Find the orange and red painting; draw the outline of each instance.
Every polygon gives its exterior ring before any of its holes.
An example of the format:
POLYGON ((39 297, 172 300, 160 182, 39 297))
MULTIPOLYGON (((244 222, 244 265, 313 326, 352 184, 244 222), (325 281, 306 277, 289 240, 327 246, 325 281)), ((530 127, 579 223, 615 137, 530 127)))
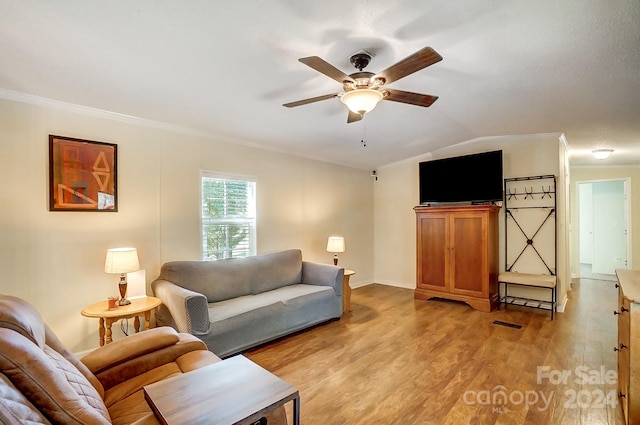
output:
POLYGON ((49 205, 51 211, 117 211, 117 177, 116 173, 117 145, 113 144, 49 135, 49 142, 49 205))

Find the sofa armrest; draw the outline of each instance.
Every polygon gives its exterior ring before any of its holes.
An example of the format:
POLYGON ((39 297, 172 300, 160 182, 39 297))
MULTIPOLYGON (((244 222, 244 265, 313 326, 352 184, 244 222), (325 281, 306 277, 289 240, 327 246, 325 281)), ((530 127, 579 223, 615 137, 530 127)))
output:
POLYGON ((80 359, 92 373, 97 374, 106 369, 111 368, 132 359, 176 344, 180 339, 176 331, 169 327, 161 327, 134 334, 101 347, 89 353, 80 359))
POLYGON ((311 285, 330 286, 333 288, 337 296, 341 296, 342 294, 343 286, 344 268, 327 264, 304 261, 302 263, 302 283, 311 285))
MULTIPOLYGON (((120 362, 102 363, 99 369, 94 370, 95 375, 107 392, 114 387, 130 386, 125 382, 141 376, 149 372, 171 370, 162 367, 175 362, 179 362, 181 357, 188 355, 202 363, 206 360, 210 363, 220 359, 208 350, 205 344, 195 336, 180 332, 175 343, 161 347, 158 343, 158 349, 144 353, 139 349, 139 356, 123 356, 120 362)), ((129 347, 118 347, 118 350, 125 350, 130 353, 129 347)), ((131 335, 116 342, 124 341, 131 339, 131 335)), ((98 367, 90 362, 87 366, 98 367)), ((166 327, 164 328, 176 333, 173 329, 166 327)), ((108 346, 95 350, 99 351, 108 346)), ((146 330, 142 334, 151 332, 146 330)))
POLYGON ((204 295, 179 286, 169 281, 161 279, 157 279, 151 284, 154 295, 164 303, 160 307, 156 318, 163 325, 170 325, 176 328, 180 332, 189 333, 195 335, 204 335, 209 332, 210 324, 208 308, 208 300, 204 295), (171 321, 166 319, 167 311, 171 317, 171 321))

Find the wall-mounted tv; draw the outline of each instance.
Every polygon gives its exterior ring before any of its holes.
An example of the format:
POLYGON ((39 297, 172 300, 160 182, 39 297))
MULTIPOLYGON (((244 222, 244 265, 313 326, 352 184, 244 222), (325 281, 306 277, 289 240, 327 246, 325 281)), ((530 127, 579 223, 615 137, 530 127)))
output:
POLYGON ((419 162, 419 200, 422 205, 449 203, 489 203, 503 200, 503 172, 502 149, 483 153, 419 162))

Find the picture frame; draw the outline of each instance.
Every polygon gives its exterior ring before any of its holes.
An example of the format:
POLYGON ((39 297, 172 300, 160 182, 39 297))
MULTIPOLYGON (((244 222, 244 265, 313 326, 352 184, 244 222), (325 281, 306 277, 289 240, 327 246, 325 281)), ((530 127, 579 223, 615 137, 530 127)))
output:
POLYGON ((49 211, 77 211, 118 212, 117 182, 117 145, 113 144, 54 135, 49 135, 49 211))

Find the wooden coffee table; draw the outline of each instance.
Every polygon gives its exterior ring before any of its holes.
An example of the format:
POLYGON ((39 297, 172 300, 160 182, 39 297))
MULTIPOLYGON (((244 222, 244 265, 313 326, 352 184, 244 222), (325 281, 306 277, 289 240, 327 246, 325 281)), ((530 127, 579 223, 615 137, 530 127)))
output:
POLYGON ((246 425, 254 423, 266 414, 289 401, 293 401, 293 425, 300 425, 300 400, 298 390, 286 382, 241 355, 239 355, 208 366, 171 378, 144 387, 145 398, 160 422, 166 425, 246 425))

